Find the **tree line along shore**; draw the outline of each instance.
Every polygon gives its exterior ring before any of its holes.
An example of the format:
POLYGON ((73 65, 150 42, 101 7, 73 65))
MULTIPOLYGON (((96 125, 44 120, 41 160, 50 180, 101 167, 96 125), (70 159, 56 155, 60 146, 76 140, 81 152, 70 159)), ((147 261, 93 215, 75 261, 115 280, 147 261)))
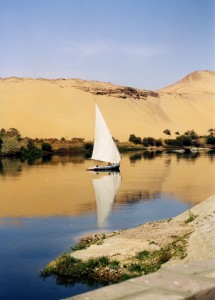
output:
MULTIPOLYGON (((15 128, 6 129, 2 128, 0 131, 0 157, 18 157, 24 160, 27 159, 35 159, 50 155, 85 155, 86 157, 90 157, 93 149, 93 141, 87 141, 83 138, 75 138, 70 139, 63 137, 59 139, 55 138, 38 138, 34 139, 27 137, 22 137, 20 132, 15 128)), ((130 134, 127 142, 122 142, 115 140, 120 152, 143 150, 148 150, 152 151, 156 150, 179 151, 198 151, 198 149, 202 149, 215 150, 215 129, 210 128, 206 134, 200 136, 193 130, 189 130, 181 134, 179 132, 175 132, 173 138, 169 129, 165 129, 162 133, 166 134, 166 138, 162 139, 156 139, 152 137, 139 137, 134 134, 130 134)))

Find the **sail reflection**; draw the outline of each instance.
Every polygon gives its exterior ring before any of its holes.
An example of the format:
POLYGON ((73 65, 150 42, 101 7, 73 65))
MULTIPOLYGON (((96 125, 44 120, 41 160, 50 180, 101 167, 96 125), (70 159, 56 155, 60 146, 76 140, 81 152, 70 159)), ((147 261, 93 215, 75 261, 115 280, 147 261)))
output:
POLYGON ((95 193, 97 208, 98 227, 102 227, 106 226, 106 221, 110 212, 112 208, 117 191, 119 188, 121 180, 121 175, 117 172, 112 172, 107 175, 103 176, 99 178, 93 179, 93 185, 95 193))

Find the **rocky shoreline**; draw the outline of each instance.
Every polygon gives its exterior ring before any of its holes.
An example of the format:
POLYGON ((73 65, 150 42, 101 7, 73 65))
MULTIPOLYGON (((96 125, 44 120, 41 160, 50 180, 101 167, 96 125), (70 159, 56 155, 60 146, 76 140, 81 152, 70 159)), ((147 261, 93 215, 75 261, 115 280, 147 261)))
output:
POLYGON ((106 282, 116 282, 154 272, 161 268, 185 262, 191 262, 210 258, 215 259, 215 195, 195 206, 189 210, 171 219, 147 223, 134 228, 118 231, 112 233, 83 237, 77 245, 73 249, 71 253, 65 254, 53 261, 42 271, 42 275, 46 277, 51 275, 67 277, 73 282, 83 280, 90 280, 106 282), (83 275, 80 270, 84 270, 83 275), (86 275, 86 268, 88 272, 86 275))

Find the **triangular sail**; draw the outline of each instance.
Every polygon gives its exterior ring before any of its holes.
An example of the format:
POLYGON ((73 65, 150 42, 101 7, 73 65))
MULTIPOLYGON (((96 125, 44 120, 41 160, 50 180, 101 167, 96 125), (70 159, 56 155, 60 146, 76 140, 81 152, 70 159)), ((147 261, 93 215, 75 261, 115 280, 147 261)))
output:
POLYGON ((91 159, 107 162, 114 163, 118 164, 119 163, 121 159, 120 154, 116 145, 109 130, 105 121, 97 105, 96 106, 96 118, 95 133, 94 146, 92 155, 91 159))
POLYGON ((121 176, 117 173, 110 173, 112 174, 105 176, 100 177, 102 178, 93 179, 93 184, 96 198, 97 210, 98 226, 103 227, 101 226, 105 226, 105 222, 112 208, 113 203, 118 189, 120 185, 121 180, 121 176))

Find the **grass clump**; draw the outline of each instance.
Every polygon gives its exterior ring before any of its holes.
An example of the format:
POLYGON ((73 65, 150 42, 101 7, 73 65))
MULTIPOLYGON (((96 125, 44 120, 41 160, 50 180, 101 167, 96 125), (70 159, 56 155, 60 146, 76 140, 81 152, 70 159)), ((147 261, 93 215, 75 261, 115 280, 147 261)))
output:
POLYGON ((118 261, 113 260, 113 261, 109 258, 105 256, 100 257, 96 258, 92 258, 86 261, 81 260, 74 257, 68 254, 63 254, 54 263, 50 264, 46 267, 40 272, 41 277, 45 278, 53 275, 57 277, 58 281, 62 282, 62 278, 61 280, 58 279, 64 277, 64 282, 70 281, 70 283, 81 282, 88 282, 94 280, 102 282, 114 281, 118 280, 118 272, 120 265, 118 261), (115 277, 112 275, 115 274, 115 277), (109 278, 112 276, 112 279, 109 278))
MULTIPOLYGON (((132 263, 127 267, 128 272, 127 277, 131 278, 132 277, 140 276, 142 274, 146 274, 154 272, 158 270, 159 270, 162 265, 163 264, 169 261, 170 259, 175 258, 183 259, 186 255, 186 242, 188 235, 188 234, 185 235, 181 237, 179 236, 174 237, 173 241, 162 248, 158 250, 151 251, 151 252, 144 250, 140 252, 138 252, 134 258, 132 263)), ((126 278, 126 276, 125 276, 121 278, 126 278)))
POLYGON ((84 237, 80 239, 80 241, 75 245, 71 247, 71 250, 74 251, 82 250, 87 248, 94 244, 100 245, 102 244, 104 239, 106 239, 106 235, 105 234, 97 235, 96 233, 96 235, 84 237))
POLYGON ((194 220, 196 220, 194 219, 198 216, 189 211, 189 216, 185 221, 186 224, 192 222, 194 220))

